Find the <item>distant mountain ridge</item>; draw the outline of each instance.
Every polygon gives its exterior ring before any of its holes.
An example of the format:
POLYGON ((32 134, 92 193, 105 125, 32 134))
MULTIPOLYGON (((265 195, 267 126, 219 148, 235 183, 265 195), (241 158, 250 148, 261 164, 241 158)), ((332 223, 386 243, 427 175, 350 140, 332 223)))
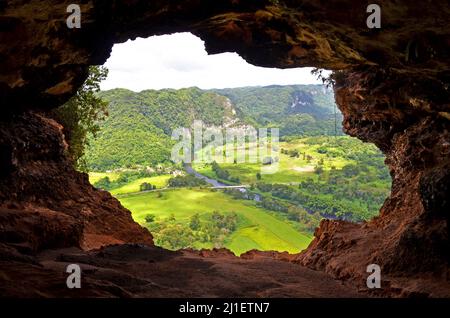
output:
POLYGON ((335 134, 335 127, 334 114, 336 111, 337 121, 337 133, 342 135, 342 128, 341 126, 342 116, 335 103, 334 96, 334 92, 330 89, 323 85, 291 85, 281 86, 274 85, 263 87, 249 87, 212 90, 230 98, 240 117, 245 121, 256 126, 275 126, 280 128, 281 135, 331 135, 335 134))
POLYGON ((323 85, 289 85, 283 86, 274 85, 262 87, 249 87, 222 89, 212 90, 220 94, 229 97, 239 110, 253 117, 258 120, 259 115, 263 114, 272 119, 281 114, 300 113, 304 113, 312 115, 317 119, 322 118, 327 115, 333 114, 335 105, 334 94, 332 90, 323 85))
MULTIPOLYGON (((195 87, 181 89, 145 90, 137 93, 126 89, 116 89, 99 92, 100 96, 110 103, 108 109, 109 115, 105 122, 101 122, 101 129, 96 139, 91 138, 86 154, 86 160, 90 169, 101 171, 134 166, 153 166, 157 164, 170 162, 170 152, 175 141, 171 140, 172 131, 176 128, 183 127, 190 128, 195 120, 202 120, 207 126, 251 125, 258 127, 279 127, 282 136, 295 135, 330 135, 335 133, 334 112, 335 108, 333 91, 322 85, 290 85, 284 86, 250 87, 223 89, 203 90, 195 87)), ((341 134, 341 114, 337 112, 339 128, 337 133, 341 134)))

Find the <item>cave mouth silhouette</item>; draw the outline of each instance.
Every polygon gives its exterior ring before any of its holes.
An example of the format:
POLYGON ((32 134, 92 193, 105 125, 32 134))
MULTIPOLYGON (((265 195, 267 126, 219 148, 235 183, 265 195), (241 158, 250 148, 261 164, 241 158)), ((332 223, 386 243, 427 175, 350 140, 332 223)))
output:
MULTIPOLYGON (((86 79, 89 65, 103 65, 115 44, 139 37, 180 32, 191 32, 203 39, 209 54, 235 51, 251 64, 268 67, 287 68, 307 66, 333 70, 336 74, 334 87, 337 103, 344 116, 343 127, 347 134, 372 143, 383 151, 393 180, 391 194, 381 209, 380 216, 362 225, 324 219, 315 233, 315 239, 305 251, 288 261, 302 268, 311 268, 366 290, 367 265, 379 264, 383 274, 381 294, 385 296, 415 296, 448 297, 450 293, 448 278, 448 214, 442 212, 447 206, 449 171, 449 73, 448 44, 449 30, 441 27, 448 22, 448 2, 439 0, 432 3, 401 0, 383 7, 383 18, 392 23, 379 30, 367 30, 367 1, 330 1, 325 2, 307 1, 299 7, 295 1, 180 1, 175 4, 143 1, 124 2, 89 1, 83 4, 83 23, 81 29, 67 29, 66 2, 45 0, 26 4, 16 0, 0 7, 5 42, 0 43, 0 89, 2 101, 0 126, 1 161, 12 168, 0 180, 0 198, 3 236, 0 248, 7 261, 4 267, 21 282, 29 269, 39 272, 50 284, 56 267, 47 271, 33 267, 39 260, 34 255, 52 248, 81 247, 85 250, 93 250, 109 244, 136 243, 153 244, 150 234, 131 220, 131 216, 109 194, 96 190, 89 184, 87 176, 73 171, 66 156, 60 125, 45 116, 45 112, 66 102, 86 79), (415 58, 409 58, 413 46, 415 58)), ((115 255, 109 248, 98 254, 119 258, 124 251, 115 255)), ((28 292, 38 294, 40 285, 27 284, 28 292)), ((66 255, 59 259, 88 259, 86 255, 66 255)), ((4 284, 12 294, 16 287, 10 281, 4 284)), ((276 252, 273 259, 285 257, 276 252)))

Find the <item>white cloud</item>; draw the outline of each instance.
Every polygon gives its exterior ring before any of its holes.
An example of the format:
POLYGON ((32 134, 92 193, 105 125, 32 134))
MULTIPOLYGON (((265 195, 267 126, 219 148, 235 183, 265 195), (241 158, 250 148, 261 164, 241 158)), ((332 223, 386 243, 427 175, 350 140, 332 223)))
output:
POLYGON ((250 86, 301 84, 321 83, 315 76, 310 74, 311 68, 279 69, 257 67, 249 64, 236 53, 225 53, 213 55, 207 55, 203 41, 199 38, 189 33, 178 33, 176 34, 152 37, 145 39, 140 38, 120 44, 116 44, 113 48, 111 56, 105 64, 109 69, 109 76, 102 84, 102 89, 125 88, 135 91, 139 91, 147 89, 179 88, 196 86, 205 89, 250 86))

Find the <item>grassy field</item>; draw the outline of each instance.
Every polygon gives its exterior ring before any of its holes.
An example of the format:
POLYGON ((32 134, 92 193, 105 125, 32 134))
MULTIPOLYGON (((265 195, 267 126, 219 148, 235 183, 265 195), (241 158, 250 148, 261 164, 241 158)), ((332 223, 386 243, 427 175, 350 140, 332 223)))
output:
MULTIPOLYGON (((311 235, 298 232, 293 225, 284 219, 267 210, 257 207, 253 201, 235 200, 219 191, 215 192, 207 189, 179 189, 162 192, 162 196, 158 198, 158 193, 150 193, 136 194, 119 198, 122 204, 133 212, 133 217, 138 223, 145 225, 144 217, 148 214, 154 214, 157 220, 167 218, 172 215, 176 218, 177 222, 188 223, 191 216, 198 212, 201 217, 216 210, 224 214, 234 212, 238 215, 238 229, 230 235, 225 242, 225 246, 238 255, 252 249, 285 251, 296 253, 306 248, 312 239, 311 235)), ((195 248, 211 248, 211 245, 198 243, 195 248)))
MULTIPOLYGON (((314 167, 323 159, 323 170, 329 170, 333 167, 340 169, 347 164, 354 163, 353 161, 344 159, 341 157, 330 157, 325 154, 318 153, 319 144, 310 145, 305 143, 308 138, 301 138, 288 142, 280 142, 278 148, 288 150, 297 150, 301 153, 305 153, 313 158, 309 160, 301 155, 297 158, 290 157, 289 155, 278 152, 279 160, 279 167, 275 174, 261 174, 261 181, 268 183, 296 183, 300 182, 306 178, 315 178, 314 171, 314 167)), ((232 176, 238 176, 242 184, 247 184, 257 182, 256 174, 261 171, 262 163, 250 163, 249 162, 236 164, 232 163, 220 163, 220 167, 229 171, 232 176)), ((193 164, 194 168, 200 173, 212 178, 216 178, 215 174, 212 170, 210 164, 193 164)), ((340 138, 350 138, 348 137, 337 137, 340 138)), ((250 148, 255 145, 249 145, 250 148)), ((221 153, 219 150, 217 153, 221 153)))
MULTIPOLYGON (((164 188, 168 185, 169 180, 172 176, 168 174, 166 175, 162 175, 151 177, 146 177, 137 179, 130 182, 122 186, 110 190, 111 195, 121 195, 131 193, 139 192, 141 184, 146 182, 156 186, 158 190, 159 189, 164 188)), ((89 180, 91 184, 95 184, 97 182, 101 179, 107 177, 113 182, 119 178, 121 174, 120 172, 89 172, 89 180)))
POLYGON ((118 179, 120 175, 120 172, 89 172, 89 180, 91 184, 95 184, 97 182, 101 179, 107 177, 112 181, 114 181, 118 179))
POLYGON ((142 178, 135 180, 121 187, 111 190, 111 194, 116 195, 131 193, 138 192, 140 191, 140 185, 145 182, 154 185, 159 189, 166 187, 168 183, 168 180, 173 176, 169 175, 162 175, 158 176, 142 178))

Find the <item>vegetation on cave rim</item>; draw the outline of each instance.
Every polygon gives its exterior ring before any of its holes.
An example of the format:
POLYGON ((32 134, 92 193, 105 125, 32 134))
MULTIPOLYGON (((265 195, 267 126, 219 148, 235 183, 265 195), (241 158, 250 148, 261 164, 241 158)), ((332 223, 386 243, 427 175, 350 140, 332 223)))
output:
POLYGON ((83 171, 88 171, 88 166, 85 158, 86 148, 93 136, 95 138, 100 129, 100 122, 104 120, 108 114, 108 103, 96 94, 100 91, 100 82, 106 78, 108 74, 108 69, 103 66, 91 66, 89 69, 89 74, 86 80, 73 97, 63 105, 53 111, 53 115, 64 126, 64 133, 69 145, 68 152, 69 158, 73 161, 76 168, 83 171))

